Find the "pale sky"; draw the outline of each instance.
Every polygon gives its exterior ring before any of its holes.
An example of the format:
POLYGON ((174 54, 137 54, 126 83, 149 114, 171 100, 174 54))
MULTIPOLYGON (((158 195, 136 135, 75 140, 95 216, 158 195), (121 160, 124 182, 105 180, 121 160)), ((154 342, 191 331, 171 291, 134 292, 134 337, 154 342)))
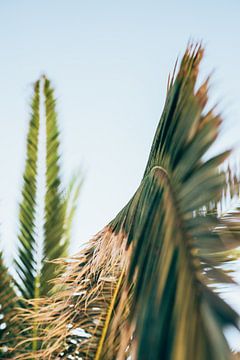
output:
POLYGON ((202 69, 203 76, 214 70, 211 93, 213 101, 219 101, 225 120, 224 136, 219 144, 220 149, 240 141, 240 0, 163 1, 159 0, 130 1, 34 0, 0 0, 0 42, 1 46, 0 65, 0 162, 1 166, 0 187, 0 229, 2 245, 10 256, 16 242, 18 203, 20 194, 25 154, 26 131, 29 119, 29 103, 33 82, 44 72, 53 82, 58 100, 59 123, 61 128, 63 175, 66 180, 75 169, 82 168, 85 179, 80 198, 80 204, 74 228, 72 250, 76 250, 80 245, 111 220, 124 205, 136 189, 142 176, 155 130, 162 110, 168 74, 173 68, 177 56, 183 52, 189 39, 202 40, 206 47, 206 55, 202 69))

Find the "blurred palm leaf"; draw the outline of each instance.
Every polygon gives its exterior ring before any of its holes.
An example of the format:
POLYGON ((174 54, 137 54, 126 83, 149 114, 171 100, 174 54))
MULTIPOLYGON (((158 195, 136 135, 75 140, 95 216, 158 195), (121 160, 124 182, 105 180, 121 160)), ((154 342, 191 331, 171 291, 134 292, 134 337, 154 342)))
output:
POLYGON ((70 260, 66 273, 57 280, 58 290, 36 316, 44 339, 41 352, 30 355, 46 359, 127 359, 130 355, 132 359, 211 360, 223 360, 230 359, 231 353, 223 333, 225 325, 237 326, 238 316, 219 296, 210 285, 221 282, 231 282, 232 280, 219 265, 226 260, 225 246, 228 242, 230 221, 219 219, 215 213, 202 212, 198 210, 220 202, 227 182, 225 174, 219 171, 219 167, 228 157, 229 151, 204 161, 207 152, 218 136, 221 119, 213 110, 206 111, 208 84, 208 80, 196 91, 196 83, 203 52, 202 47, 188 48, 181 62, 178 73, 170 79, 164 109, 156 133, 143 179, 133 198, 111 223, 101 232, 74 258, 70 260))
MULTIPOLYGON (((7 269, 3 266, 1 253, 0 264, 2 271, 1 294, 1 308, 9 313, 9 319, 17 312, 16 306, 24 309, 28 308, 36 314, 38 308, 37 303, 32 304, 30 300, 37 299, 41 296, 48 296, 51 292, 54 285, 50 282, 59 272, 59 266, 52 261, 56 258, 65 257, 68 253, 73 218, 76 208, 81 183, 76 175, 71 181, 69 187, 65 192, 61 183, 59 159, 59 134, 55 104, 54 93, 49 80, 43 77, 34 84, 34 92, 31 105, 31 116, 27 138, 27 153, 23 181, 22 198, 19 209, 19 230, 17 255, 14 261, 16 273, 18 277, 15 283, 19 291, 16 302, 14 290, 12 284, 12 280, 7 273, 7 269), (45 196, 44 200, 45 212, 43 222, 43 250, 39 241, 39 229, 36 224, 40 223, 37 211, 39 205, 37 201, 38 187, 40 148, 40 140, 46 147, 46 154, 45 165, 46 169, 45 180, 45 196), (46 127, 45 139, 40 139, 40 127, 44 120, 46 127), (43 96, 45 98, 43 120, 40 116, 41 100, 43 96), (14 297, 14 302, 8 303, 10 296, 14 297), (7 296, 2 296, 4 290, 7 296)), ((31 332, 27 325, 21 335, 21 341, 15 337, 15 344, 20 348, 10 354, 13 359, 17 358, 17 352, 39 348, 37 324, 35 323, 31 332)), ((3 331, 10 336, 5 336, 5 346, 12 347, 12 336, 10 332, 3 331)), ((10 327, 14 329, 13 321, 10 327)), ((6 356, 10 356, 8 351, 6 356)), ((3 314, 4 318, 8 315, 3 314)))
MULTIPOLYGON (((79 184, 74 187, 71 180, 71 186, 66 195, 61 184, 60 167, 59 163, 60 159, 59 150, 59 134, 55 104, 54 93, 49 80, 43 76, 42 81, 37 81, 34 88, 34 94, 32 102, 32 113, 27 140, 27 156, 24 176, 24 180, 19 218, 20 222, 20 228, 18 256, 16 260, 16 268, 18 275, 22 281, 18 285, 22 295, 26 299, 32 299, 41 296, 48 295, 52 288, 51 279, 58 274, 56 272, 56 265, 51 261, 58 258, 67 256, 70 238, 69 237, 70 228, 79 192, 79 184), (38 168, 39 148, 39 142, 45 139, 39 139, 40 115, 40 85, 43 84, 43 89, 45 101, 46 137, 46 187, 44 203, 45 207, 43 251, 42 258, 36 231, 36 214, 37 204, 36 204, 38 168), (75 191, 75 195, 73 203, 71 205, 71 191, 75 191), (40 262, 40 268, 36 265, 40 262)), ((74 183, 80 182, 77 178, 74 183)))
POLYGON ((41 271, 40 284, 40 296, 48 295, 52 287, 51 280, 56 274, 56 265, 50 261, 54 260, 54 259, 67 256, 69 243, 64 236, 65 206, 65 200, 61 186, 59 160, 59 132, 57 122, 57 116, 55 108, 55 102, 53 90, 49 80, 45 78, 44 81, 45 108, 46 112, 46 182, 45 205, 44 239, 43 264, 41 271))

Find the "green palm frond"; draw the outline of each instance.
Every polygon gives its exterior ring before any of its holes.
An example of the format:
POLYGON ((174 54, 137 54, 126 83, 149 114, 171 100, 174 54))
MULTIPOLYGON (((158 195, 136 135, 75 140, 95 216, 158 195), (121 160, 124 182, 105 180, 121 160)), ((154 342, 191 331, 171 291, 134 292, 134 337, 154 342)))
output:
POLYGON ((203 156, 216 139, 221 121, 213 112, 204 113, 207 96, 207 86, 203 85, 199 91, 195 90, 199 63, 203 55, 201 48, 186 53, 182 61, 179 72, 168 92, 170 110, 161 119, 143 182, 141 194, 133 216, 133 220, 128 237, 128 246, 132 246, 132 254, 127 273, 129 288, 134 282, 133 299, 129 325, 135 335, 132 347, 133 358, 155 359, 159 358, 183 360, 198 359, 230 359, 231 353, 223 333, 224 326, 229 324, 237 326, 238 315, 211 289, 207 285, 213 281, 232 281, 219 266, 219 258, 211 255, 216 252, 216 243, 222 250, 222 240, 223 232, 218 219, 213 216, 198 216, 195 210, 214 200, 220 200, 225 183, 224 175, 218 171, 219 166, 228 157, 228 152, 204 161, 203 156))
POLYGON ((55 105, 54 93, 49 80, 45 77, 44 82, 45 108, 46 114, 46 183, 45 206, 44 240, 43 259, 43 265, 41 270, 40 287, 40 295, 43 296, 48 294, 52 287, 51 281, 56 274, 56 265, 50 262, 57 258, 64 257, 67 255, 69 243, 64 236, 64 232, 65 212, 66 208, 63 194, 63 190, 61 187, 60 172, 59 157, 60 159, 59 148, 59 133, 57 121, 57 115, 55 105))
POLYGON ((156 133, 143 179, 135 194, 126 206, 110 224, 101 232, 75 257, 69 261, 66 272, 57 280, 58 290, 36 316, 43 337, 42 350, 29 356, 47 359, 57 359, 82 358, 87 360, 131 359, 202 360, 230 360, 231 353, 224 335, 224 325, 238 326, 238 315, 221 298, 213 287, 216 283, 233 281, 221 268, 221 264, 228 260, 225 250, 230 238, 233 219, 224 221, 213 213, 198 211, 208 204, 220 202, 227 182, 225 173, 219 171, 219 166, 229 157, 229 151, 206 160, 207 152, 218 136, 221 119, 213 110, 206 111, 208 96, 208 80, 196 90, 196 83, 203 52, 202 47, 188 48, 182 60, 178 73, 171 78, 164 108, 156 133))
POLYGON ((103 346, 99 350, 95 359, 126 358, 126 349, 131 347, 130 352, 134 359, 154 359, 158 358, 184 360, 195 358, 199 359, 230 359, 230 350, 223 334, 223 329, 226 324, 237 325, 238 315, 214 292, 206 285, 216 281, 232 281, 219 267, 219 257, 211 255, 218 249, 224 250, 222 239, 224 230, 216 216, 197 216, 197 209, 212 201, 219 201, 225 185, 225 177, 217 170, 230 153, 227 152, 203 162, 203 156, 216 139, 221 121, 212 111, 204 113, 207 97, 207 82, 196 92, 195 86, 202 49, 192 51, 187 51, 182 61, 178 75, 171 83, 163 113, 155 137, 143 181, 136 195, 137 199, 131 206, 120 215, 125 219, 119 224, 127 233, 128 248, 131 254, 130 261, 126 268, 127 279, 118 300, 120 307, 115 309, 115 317, 119 321, 114 329, 110 327, 103 346), (113 338, 120 335, 115 332, 121 322, 121 315, 124 311, 124 300, 127 294, 131 294, 132 298, 128 321, 120 336, 119 344, 126 344, 116 349, 109 350, 114 343, 113 338))
POLYGON ((55 105, 54 92, 49 80, 44 77, 36 82, 32 102, 32 112, 27 139, 27 156, 23 180, 22 201, 20 205, 19 219, 20 223, 20 228, 18 240, 18 256, 15 262, 17 273, 21 280, 18 285, 22 295, 25 299, 32 299, 41 296, 48 295, 52 288, 51 279, 58 274, 56 272, 56 265, 51 261, 58 258, 67 256, 70 238, 69 233, 79 193, 80 185, 71 185, 73 192, 74 190, 76 195, 72 196, 69 191, 65 196, 61 181, 60 171, 59 134, 55 105), (42 258, 41 256, 40 245, 37 241, 35 222, 36 222, 36 215, 37 178, 39 175, 38 163, 39 153, 39 143, 41 140, 46 146, 46 157, 45 161, 46 169, 46 184, 44 204, 45 208, 43 250, 42 258), (46 132, 44 136, 46 140, 39 138, 39 127, 42 122, 46 123, 46 132), (45 101, 44 105, 45 113, 40 120, 40 96, 44 96, 45 101), (43 95, 39 89, 43 87, 43 95), (40 267, 36 265, 40 263, 40 267))
MULTIPOLYGON (((15 262, 16 271, 20 279, 17 284, 20 291, 19 314, 19 320, 25 311, 29 311, 35 315, 38 311, 38 302, 32 303, 32 299, 38 299, 41 296, 48 296, 54 287, 51 281, 62 269, 53 260, 67 256, 70 242, 70 235, 72 223, 76 208, 81 184, 78 177, 73 178, 66 193, 62 185, 60 173, 59 134, 55 101, 53 89, 47 77, 43 77, 34 85, 34 93, 32 101, 32 112, 27 139, 27 155, 23 181, 22 200, 19 214, 20 228, 18 240, 18 253, 15 262), (36 210, 39 205, 36 201, 39 190, 38 185, 42 175, 43 175, 45 196, 43 200, 44 206, 44 220, 36 219, 36 210), (44 159, 46 174, 41 174, 39 170, 40 141, 46 146, 46 158, 44 159), (43 223, 43 244, 39 243, 38 229, 35 223, 43 223), (40 140, 40 126, 47 131, 40 140), (43 109, 40 116, 40 109, 42 105, 43 109)), ((21 333, 21 339, 16 346, 16 353, 27 351, 37 350, 40 345, 38 333, 38 326, 36 321, 31 330, 23 317, 26 330, 21 333)))
POLYGON ((40 97, 39 91, 41 82, 37 81, 34 86, 34 93, 31 106, 32 111, 27 138, 27 155, 25 168, 23 178, 22 200, 20 204, 19 217, 20 227, 18 239, 18 258, 15 260, 17 273, 21 280, 21 282, 17 282, 19 288, 24 298, 30 299, 35 297, 36 286, 35 282, 37 270, 37 263, 36 259, 37 243, 35 231, 36 200, 37 184, 37 171, 39 131, 40 119, 39 113, 40 97))
POLYGON ((18 301, 13 285, 13 280, 3 260, 3 255, 0 250, 0 358, 5 359, 9 358, 9 349, 13 347, 17 337, 19 336, 20 327, 14 320, 16 313, 16 308, 18 301))

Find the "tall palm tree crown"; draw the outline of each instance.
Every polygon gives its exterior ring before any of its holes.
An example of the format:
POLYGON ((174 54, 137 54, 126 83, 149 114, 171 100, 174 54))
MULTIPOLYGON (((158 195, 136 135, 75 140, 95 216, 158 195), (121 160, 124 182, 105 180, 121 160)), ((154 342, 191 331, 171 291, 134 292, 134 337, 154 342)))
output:
MULTIPOLYGON (((208 151, 217 139, 222 119, 213 109, 207 110, 209 78, 200 87, 196 87, 203 50, 199 45, 188 47, 181 61, 178 71, 169 80, 166 101, 156 132, 143 178, 134 195, 113 221, 95 236, 80 253, 68 261, 65 272, 56 281, 56 291, 47 299, 43 299, 40 311, 35 316, 42 331, 42 348, 30 354, 23 353, 19 358, 106 360, 118 359, 171 360, 226 360, 233 357, 224 335, 224 328, 228 325, 238 327, 239 316, 219 295, 214 287, 217 283, 232 282, 232 278, 226 273, 221 265, 235 257, 231 249, 239 245, 238 211, 225 216, 217 211, 226 193, 226 189, 230 189, 232 195, 239 195, 239 186, 219 167, 229 158, 230 150, 215 156, 209 156, 208 151)), ((29 320, 33 315, 31 311, 24 314, 29 320)))

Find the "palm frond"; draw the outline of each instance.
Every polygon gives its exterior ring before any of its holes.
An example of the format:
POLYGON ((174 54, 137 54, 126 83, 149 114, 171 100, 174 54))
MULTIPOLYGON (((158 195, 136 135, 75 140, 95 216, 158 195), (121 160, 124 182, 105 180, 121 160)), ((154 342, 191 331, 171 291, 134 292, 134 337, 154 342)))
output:
MULTIPOLYGON (((237 325, 238 315, 214 292, 206 285, 214 281, 233 281, 219 268, 220 262, 216 252, 216 248, 222 252, 224 248, 222 239, 225 228, 215 216, 197 216, 197 209, 207 203, 220 200, 225 183, 224 175, 218 171, 219 167, 228 156, 229 151, 204 162, 203 157, 216 138, 222 120, 212 112, 204 113, 207 97, 207 81, 196 92, 195 87, 198 71, 198 66, 202 56, 202 48, 191 51, 187 51, 183 59, 176 79, 172 80, 164 110, 155 137, 137 203, 129 209, 122 227, 127 233, 127 241, 131 256, 126 272, 128 285, 123 288, 119 301, 123 306, 116 310, 115 316, 121 324, 121 314, 124 310, 124 298, 132 291, 132 301, 128 323, 117 342, 126 344, 117 351, 117 355, 121 360, 126 358, 126 349, 131 346, 130 352, 134 359, 155 359, 159 358, 170 359, 228 359, 231 353, 223 334, 223 329, 226 324, 237 325)), ((111 359, 109 352, 114 336, 120 336, 111 329, 99 356, 94 359, 111 359)))
POLYGON ((18 241, 18 256, 16 260, 16 270, 21 280, 18 284, 21 293, 25 299, 30 299, 48 294, 52 287, 51 280, 55 275, 56 265, 51 262, 53 259, 66 256, 69 244, 69 231, 74 213, 79 192, 79 184, 75 189, 75 196, 73 199, 68 192, 66 199, 61 183, 59 159, 59 133, 55 105, 54 92, 48 79, 44 77, 43 79, 36 82, 34 89, 34 95, 32 101, 32 112, 27 139, 27 156, 24 174, 24 181, 22 193, 22 199, 19 216, 20 226, 18 241), (44 245, 42 260, 39 254, 40 244, 37 244, 35 224, 36 210, 37 181, 38 171, 38 161, 40 114, 40 86, 43 82, 45 101, 45 116, 46 126, 46 187, 45 198, 44 245), (72 210, 70 210, 70 201, 73 200, 72 210), (40 264, 40 269, 36 269, 38 261, 40 264))
POLYGON ((43 259, 43 265, 41 270, 40 285, 40 296, 47 295, 52 287, 51 281, 53 277, 57 275, 56 270, 56 265, 50 261, 62 257, 67 256, 68 242, 64 236, 65 207, 63 194, 63 190, 61 187, 60 172, 59 157, 60 159, 59 148, 59 133, 57 121, 57 115, 55 107, 56 101, 54 98, 54 92, 49 80, 45 77, 44 82, 44 86, 46 121, 46 183, 45 206, 44 240, 43 259))
POLYGON ((19 359, 31 359, 32 357, 42 359, 55 359, 59 356, 63 358, 71 356, 79 356, 85 359, 92 358, 96 352, 98 346, 99 338, 104 327, 107 314, 120 275, 119 270, 122 266, 121 264, 126 243, 126 239, 122 238, 123 234, 119 234, 117 239, 109 228, 106 228, 95 236, 90 242, 78 255, 71 259, 66 263, 60 261, 60 265, 65 265, 66 269, 65 273, 56 281, 54 295, 51 297, 43 299, 41 311, 37 314, 30 309, 25 309, 25 316, 21 317, 23 322, 25 318, 28 325, 30 318, 34 324, 38 323, 38 330, 39 338, 42 342, 42 349, 34 352, 27 352, 19 355, 19 359), (86 341, 91 338, 91 342, 86 341))
POLYGON ((19 288, 24 298, 30 299, 35 297, 36 286, 35 281, 37 271, 36 252, 37 248, 35 229, 36 201, 36 192, 38 149, 39 125, 40 118, 39 117, 39 107, 40 97, 39 92, 40 82, 36 81, 34 88, 34 93, 31 106, 32 111, 27 138, 27 155, 25 169, 23 179, 22 200, 20 204, 19 217, 20 227, 18 239, 18 254, 15 263, 17 273, 21 280, 17 282, 19 288))
MULTIPOLYGON (((220 199, 225 183, 224 175, 218 171, 219 165, 229 156, 228 152, 204 161, 203 157, 218 135, 221 119, 211 112, 204 113, 207 96, 207 87, 205 83, 199 90, 195 90, 199 63, 202 57, 202 49, 187 51, 182 61, 179 72, 169 90, 168 96, 171 100, 166 102, 166 107, 170 106, 170 110, 161 118, 146 171, 138 204, 134 212, 132 225, 128 237, 128 246, 132 246, 132 254, 127 273, 129 288, 134 282, 133 301, 131 309, 129 327, 134 338, 132 346, 133 358, 155 359, 160 358, 181 360, 230 359, 231 353, 223 333, 224 325, 238 326, 238 316, 208 285, 212 280, 233 281, 219 267, 220 263, 216 253, 216 244, 222 245, 223 230, 217 217, 211 216, 198 216, 195 211, 205 204, 220 199)), ((124 351, 118 355, 124 359, 124 351)))
MULTIPOLYGON (((60 268, 52 261, 56 258, 65 257, 67 254, 70 241, 70 234, 73 217, 75 212, 80 188, 80 183, 77 177, 73 178, 66 195, 63 190, 61 183, 59 159, 59 135, 53 90, 48 79, 43 77, 34 85, 34 93, 32 103, 32 115, 30 121, 27 139, 27 156, 24 174, 24 181, 22 193, 22 199, 19 216, 20 222, 20 228, 18 240, 18 255, 15 263, 17 273, 21 280, 17 282, 22 300, 19 304, 21 308, 19 312, 27 310, 36 314, 38 310, 37 300, 33 303, 28 299, 37 299, 41 296, 49 295, 52 290, 53 286, 51 279, 56 276, 60 268), (35 204, 38 190, 37 183, 39 175, 38 159, 41 155, 39 152, 39 143, 42 141, 46 147, 46 157, 45 162, 46 174, 44 174, 45 180, 45 194, 44 203, 45 207, 43 251, 39 242, 38 244, 37 230, 35 226, 36 220, 36 209, 39 204, 35 204), (40 120, 40 103, 43 95, 46 102, 44 104, 45 112, 40 120), (40 122, 44 126, 45 121, 46 132, 42 139, 39 139, 40 122), (43 87, 43 94, 41 90, 43 87)), ((20 351, 19 343, 21 344, 23 352, 27 350, 37 350, 40 345, 38 341, 38 333, 37 324, 35 321, 31 330, 25 323, 26 331, 22 332, 21 337, 16 350, 20 351)))

